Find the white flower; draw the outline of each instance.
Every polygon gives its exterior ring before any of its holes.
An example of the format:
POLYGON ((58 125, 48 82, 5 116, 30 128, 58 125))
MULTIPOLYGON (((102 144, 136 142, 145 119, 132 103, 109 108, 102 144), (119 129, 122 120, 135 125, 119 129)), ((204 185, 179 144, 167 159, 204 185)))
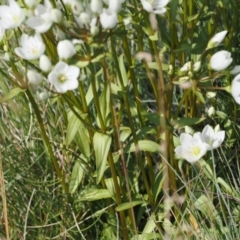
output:
POLYGON ((212 150, 217 148, 221 145, 225 138, 225 131, 219 131, 219 125, 216 126, 214 130, 210 125, 206 125, 203 130, 202 133, 202 140, 206 143, 207 147, 208 150, 212 150))
POLYGON ((100 14, 102 11, 103 6, 102 1, 103 0, 91 0, 90 7, 92 12, 98 14, 100 14))
POLYGON ((193 136, 187 133, 182 133, 180 136, 180 141, 181 145, 177 146, 175 149, 175 153, 180 157, 186 160, 191 163, 198 161, 201 157, 205 155, 207 151, 207 147, 205 143, 203 141, 201 137, 201 133, 199 132, 193 134, 193 136))
POLYGON ((40 59, 39 60, 39 65, 40 69, 44 72, 49 72, 51 69, 52 65, 50 59, 45 55, 41 55, 40 59))
POLYGON ((212 37, 208 43, 207 48, 208 49, 209 49, 213 48, 217 46, 223 41, 226 36, 228 31, 224 30, 225 31, 222 31, 216 34, 212 37))
POLYGON ((141 2, 143 6, 144 9, 148 12, 153 12, 157 14, 162 14, 166 12, 166 10, 165 6, 168 4, 169 0, 141 0, 141 2))
POLYGON ((112 29, 116 26, 118 22, 117 13, 115 12, 113 12, 108 9, 103 9, 103 11, 100 15, 100 22, 103 28, 106 29, 112 29))
POLYGON ((57 48, 58 55, 60 59, 68 59, 72 57, 72 56, 76 54, 76 51, 73 44, 70 40, 63 40, 58 43, 57 48))
POLYGON ((239 74, 237 75, 236 75, 232 82, 231 87, 231 93, 235 101, 239 104, 240 104, 240 74, 239 74))
POLYGON ((40 4, 39 3, 34 11, 35 16, 30 16, 26 22, 26 23, 29 27, 33 29, 37 32, 40 33, 44 33, 48 31, 52 25, 53 21, 52 20, 52 16, 51 12, 53 8, 49 0, 45 0, 44 3, 44 5, 40 4))
POLYGON ((0 27, 1 27, 5 29, 12 29, 20 26, 24 19, 25 19, 25 15, 24 11, 18 4, 15 0, 9 0, 9 6, 3 5, 0 6, 0 27))
POLYGON ((22 34, 20 41, 20 47, 15 48, 15 53, 20 57, 27 60, 32 60, 37 59, 43 54, 45 50, 45 46, 43 42, 42 41, 40 34, 37 34, 37 32, 34 36, 30 36, 26 34, 22 34))
POLYGON ((61 62, 58 62, 48 76, 48 81, 53 85, 57 92, 62 93, 64 93, 68 91, 69 90, 73 90, 77 88, 78 86, 78 82, 77 78, 78 78, 80 73, 80 69, 78 67, 74 66, 69 66, 69 65, 65 63, 60 61, 61 62))
POLYGON ((233 69, 230 70, 230 74, 235 75, 239 73, 240 73, 240 65, 236 65, 233 69))
POLYGON ((28 70, 27 73, 28 82, 32 85, 34 86, 38 86, 43 81, 43 77, 40 73, 30 70, 28 70))
POLYGON ((233 59, 231 57, 231 53, 227 51, 223 50, 222 50, 220 51, 219 51, 212 56, 210 60, 210 65, 213 70, 217 71, 221 71, 226 69, 231 63, 233 59))

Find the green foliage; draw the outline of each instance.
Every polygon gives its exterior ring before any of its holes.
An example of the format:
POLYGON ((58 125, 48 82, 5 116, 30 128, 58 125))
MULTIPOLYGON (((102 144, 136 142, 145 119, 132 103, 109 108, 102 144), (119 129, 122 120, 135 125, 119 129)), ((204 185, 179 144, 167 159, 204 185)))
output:
MULTIPOLYGON (((34 69, 47 78, 48 73, 40 72, 38 60, 31 61, 19 59, 13 52, 21 31, 8 31, 0 46, 1 54, 11 53, 8 62, 1 58, 0 83, 0 159, 2 163, 1 198, 0 208, 3 217, 0 226, 0 239, 7 239, 7 227, 11 239, 143 239, 240 239, 240 209, 238 205, 240 183, 239 178, 239 108, 230 95, 232 76, 229 69, 240 62, 239 54, 238 23, 239 9, 237 1, 215 1, 171 0, 167 7, 167 12, 163 15, 155 15, 144 10, 140 1, 124 1, 118 16, 119 21, 117 26, 109 31, 99 27, 99 33, 93 36, 89 27, 73 24, 74 17, 70 5, 62 9, 64 21, 58 24, 54 24, 54 28, 63 31, 67 39, 75 38, 84 42, 75 46, 78 52, 67 62, 81 68, 78 89, 60 94, 45 81, 38 88, 28 83, 25 76, 28 69, 34 69), (186 129, 193 132, 201 131, 208 124, 215 127, 218 123, 225 132, 225 140, 219 148, 207 152, 203 159, 191 164, 177 156, 174 150, 180 143, 179 136, 186 129), (223 49, 231 51, 234 63, 228 69, 217 72, 209 68, 210 57, 217 51, 223 49), (207 49, 208 42, 217 33, 225 29, 229 31, 222 43, 214 48, 207 49), (201 61, 201 67, 197 72, 193 66, 197 61, 201 61), (48 93, 48 99, 39 98, 41 92, 48 93), (123 25, 127 17, 132 17, 129 25, 123 25), (189 70, 180 69, 189 61, 189 70), (211 113, 208 111, 211 106, 215 110, 211 113)), ((54 66, 58 61, 56 43, 54 31, 50 30, 42 35, 47 51, 54 66)), ((82 1, 84 7, 88 2, 82 1)))

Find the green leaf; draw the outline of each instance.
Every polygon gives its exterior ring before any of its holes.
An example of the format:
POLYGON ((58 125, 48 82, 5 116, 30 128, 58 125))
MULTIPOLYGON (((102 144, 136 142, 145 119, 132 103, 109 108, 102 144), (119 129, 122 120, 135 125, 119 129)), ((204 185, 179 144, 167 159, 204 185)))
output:
POLYGON ((221 218, 219 214, 215 208, 215 207, 210 199, 205 195, 201 195, 194 203, 195 208, 196 208, 200 211, 208 218, 210 222, 215 222, 215 221, 222 226, 222 223, 221 218))
POLYGON ((144 228, 142 233, 144 234, 151 233, 153 232, 156 226, 156 222, 158 221, 158 222, 162 220, 165 216, 165 215, 163 212, 156 215, 155 213, 154 213, 149 217, 147 222, 144 228), (157 217, 157 221, 156 219, 157 217))
POLYGON ((170 3, 168 4, 170 11, 171 23, 174 23, 176 19, 177 13, 178 4, 179 0, 173 0, 175 1, 170 1, 170 3))
POLYGON ((83 68, 88 66, 90 62, 88 61, 78 61, 76 64, 76 66, 80 67, 78 68, 83 68))
POLYGON ((178 48, 173 51, 175 53, 179 53, 189 51, 192 49, 192 45, 188 43, 185 43, 181 44, 178 48))
MULTIPOLYGON (((78 131, 81 127, 84 127, 83 124, 78 118, 72 111, 69 111, 68 114, 68 123, 66 137, 66 144, 69 145, 73 140, 78 131)), ((79 110, 77 110, 80 116, 84 119, 88 116, 87 115, 86 113, 80 113, 79 110)))
POLYGON ((206 103, 204 98, 202 94, 199 90, 195 90, 197 91, 194 91, 194 94, 197 96, 198 100, 204 104, 206 103))
MULTIPOLYGON (((156 70, 160 70, 159 69, 157 62, 147 62, 149 68, 156 70)), ((167 71, 169 67, 169 65, 167 64, 163 64, 162 62, 162 67, 163 71, 167 71)))
POLYGON ((111 196, 108 190, 106 189, 102 189, 90 188, 86 190, 75 200, 78 201, 93 201, 100 200, 106 198, 111 198, 111 196))
POLYGON ((90 141, 89 134, 87 130, 83 124, 82 123, 79 127, 78 131, 75 137, 76 142, 79 148, 79 149, 84 156, 85 156, 88 160, 91 154, 90 145, 90 141))
MULTIPOLYGON (((128 84, 128 75, 125 68, 124 61, 124 54, 121 54, 118 59, 120 69, 122 77, 124 87, 125 86, 129 85, 128 84)), ((118 85, 121 86, 119 79, 119 76, 117 76, 118 81, 118 85)))
POLYGON ((107 161, 107 156, 111 145, 112 139, 109 135, 101 133, 96 132, 93 137, 93 142, 96 159, 96 167, 97 175, 96 182, 99 183, 103 175, 107 161))
POLYGON ((153 195, 156 202, 157 200, 157 198, 159 194, 162 189, 162 186, 164 181, 164 177, 162 171, 160 171, 157 175, 154 182, 153 189, 153 195))
POLYGON ((161 239, 161 235, 157 233, 153 232, 154 233, 139 234, 136 239, 141 240, 150 240, 155 239, 153 240, 160 239, 161 239))
POLYGON ((106 55, 103 54, 101 54, 95 57, 95 58, 90 61, 93 63, 100 62, 100 60, 106 55))
MULTIPOLYGON (((105 126, 109 126, 110 122, 109 113, 110 115, 110 88, 108 83, 106 83, 99 99, 100 106, 100 110, 103 120, 105 126)), ((97 116, 97 123, 99 127, 101 127, 100 123, 99 116, 97 116)))
POLYGON ((155 35, 149 35, 149 39, 152 41, 158 41, 158 32, 157 31, 153 34, 155 35))
POLYGON ((11 89, 8 93, 1 98, 0 99, 0 103, 5 102, 13 98, 19 94, 19 93, 24 92, 27 90, 25 89, 24 89, 16 87, 16 88, 11 89))
POLYGON ((115 210, 119 212, 119 211, 123 211, 127 209, 129 209, 135 206, 145 203, 144 201, 140 200, 136 201, 135 201, 124 203, 121 204, 116 207, 115 210))
POLYGON ((82 167, 79 161, 77 161, 74 166, 73 169, 71 176, 69 187, 69 191, 72 195, 74 193, 81 182, 83 176, 84 170, 83 165, 82 167))
POLYGON ((127 138, 131 135, 131 129, 128 127, 120 127, 120 132, 121 130, 120 136, 120 140, 121 142, 125 142, 127 138))
POLYGON ((172 119, 172 125, 173 125, 175 129, 180 128, 187 125, 188 126, 195 125, 200 123, 206 119, 207 118, 204 117, 200 118, 186 118, 176 119, 172 119))
MULTIPOLYGON (((93 98, 92 85, 91 83, 90 85, 87 92, 86 97, 86 101, 88 105, 90 104, 93 98)), ((98 91, 99 87, 99 82, 97 78, 98 78, 98 76, 102 74, 103 70, 102 68, 96 73, 95 77, 96 91, 98 91)), ((97 97, 96 95, 95 97, 97 97)))
POLYGON ((231 188, 222 178, 219 177, 216 179, 217 183, 218 183, 223 187, 227 194, 231 195, 235 197, 238 197, 239 199, 239 195, 238 192, 233 189, 235 188, 231 188))
MULTIPOLYGON (((108 179, 104 179, 106 186, 113 200, 116 202, 116 196, 115 189, 114 185, 113 178, 106 178, 108 179)), ((118 182, 119 184, 119 178, 117 178, 118 182)))
MULTIPOLYGON (((160 152, 160 145, 157 143, 150 140, 141 140, 139 141, 138 142, 138 146, 140 151, 156 152, 160 152)), ((124 153, 128 153, 137 151, 136 150, 135 145, 136 144, 132 143, 130 145, 124 148, 124 153)))

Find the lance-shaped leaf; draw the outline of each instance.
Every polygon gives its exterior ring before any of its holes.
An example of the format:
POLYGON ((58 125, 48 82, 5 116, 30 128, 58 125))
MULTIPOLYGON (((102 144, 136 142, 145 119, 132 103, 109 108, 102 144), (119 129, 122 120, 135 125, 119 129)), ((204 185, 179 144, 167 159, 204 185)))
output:
POLYGON ((95 154, 96 160, 96 167, 97 177, 96 182, 99 183, 103 175, 107 161, 107 157, 110 147, 112 140, 112 139, 109 135, 101 133, 96 132, 94 135, 93 140, 95 154))
POLYGON ((69 187, 69 191, 72 195, 74 193, 81 182, 84 172, 84 167, 86 166, 81 166, 81 163, 78 161, 77 161, 74 166, 73 169, 71 176, 69 187))
POLYGON ((26 91, 26 89, 24 89, 16 87, 16 88, 11 89, 8 93, 1 98, 0 99, 0 103, 5 102, 13 98, 19 94, 20 93, 26 91))

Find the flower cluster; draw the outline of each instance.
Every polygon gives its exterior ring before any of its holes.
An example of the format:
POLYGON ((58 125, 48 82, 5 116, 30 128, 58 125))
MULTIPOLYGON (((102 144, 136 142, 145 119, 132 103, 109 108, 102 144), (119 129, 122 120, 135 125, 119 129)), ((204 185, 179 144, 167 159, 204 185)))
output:
POLYGON ((24 26, 20 37, 18 46, 14 50, 16 56, 24 60, 30 61, 37 67, 39 67, 43 74, 36 72, 33 68, 26 69, 26 76, 29 84, 36 86, 42 83, 46 72, 48 75, 47 80, 54 88, 57 93, 64 93, 69 90, 75 90, 78 86, 78 79, 80 75, 80 70, 78 66, 68 64, 70 60, 74 64, 73 57, 78 53, 75 44, 79 44, 80 39, 69 40, 65 33, 60 30, 59 26, 67 26, 71 23, 72 29, 82 28, 88 31, 90 35, 95 36, 99 31, 101 24, 101 29, 106 30, 115 28, 118 23, 118 15, 124 0, 92 0, 88 3, 82 3, 77 0, 63 0, 63 3, 68 6, 68 11, 72 11, 74 20, 70 23, 63 14, 64 10, 62 3, 46 0, 42 3, 36 0, 23 0, 27 9, 23 9, 16 0, 9 0, 9 5, 0 5, 0 42, 5 35, 6 30, 9 30, 24 26), (58 59, 49 54, 47 50, 46 44, 48 40, 43 34, 50 32, 54 34, 56 42, 56 50, 58 54, 58 59), (25 33, 23 29, 31 29, 36 33, 32 35, 25 33))
POLYGON ((219 125, 217 125, 214 130, 210 125, 206 125, 201 133, 197 132, 192 135, 191 135, 187 133, 181 133, 180 138, 180 145, 175 148, 175 153, 180 157, 186 160, 191 163, 195 162, 202 158, 206 153, 208 150, 212 150, 217 148, 221 145, 225 138, 225 131, 219 131, 219 125))

